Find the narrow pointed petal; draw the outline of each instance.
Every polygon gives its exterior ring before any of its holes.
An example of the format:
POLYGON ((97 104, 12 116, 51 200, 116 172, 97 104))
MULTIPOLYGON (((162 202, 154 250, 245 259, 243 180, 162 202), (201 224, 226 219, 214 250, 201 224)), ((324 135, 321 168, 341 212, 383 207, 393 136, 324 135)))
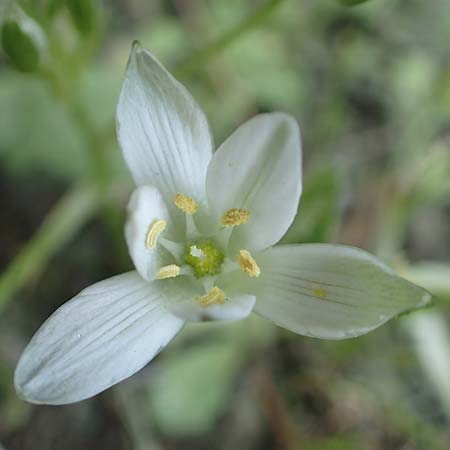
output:
POLYGON ((158 242, 159 237, 167 237, 167 233, 170 233, 170 227, 169 214, 161 194, 155 187, 149 186, 140 186, 133 193, 128 204, 128 216, 125 228, 125 235, 130 255, 137 270, 143 278, 150 281, 154 279, 157 272, 161 267, 171 262, 170 255, 158 242), (154 247, 149 246, 149 233, 152 233, 152 227, 154 227, 154 247), (156 227, 159 224, 165 223, 163 231, 157 232, 156 227))
POLYGON ((275 247, 259 254, 257 259, 261 269, 261 277, 247 287, 257 295, 255 312, 294 332, 309 336, 328 339, 342 339, 367 333, 381 325, 391 318, 411 309, 422 306, 429 302, 430 296, 425 290, 396 275, 393 271, 376 258, 366 252, 356 248, 345 246, 313 244, 304 245, 284 245, 275 247))
POLYGON ((59 308, 42 326, 35 335, 20 358, 15 374, 15 384, 18 394, 27 401, 40 404, 62 404, 71 403, 91 397, 135 373, 148 363, 181 329, 183 321, 169 313, 161 306, 162 298, 154 283, 150 284, 146 282, 135 272, 129 272, 103 281, 88 287, 70 301, 59 308))
POLYGON ((212 155, 212 141, 207 121, 200 108, 190 94, 154 57, 138 43, 134 43, 117 109, 117 120, 118 138, 127 164, 137 185, 148 184, 156 186, 162 193, 166 203, 171 205, 174 195, 178 192, 191 196, 198 202, 203 203, 205 196, 204 189, 207 166, 212 155))
POLYGON ((207 191, 210 208, 218 224, 225 211, 233 209, 246 209, 249 213, 248 223, 237 226, 233 230, 230 242, 231 250, 235 251, 244 248, 254 251, 263 249, 278 242, 285 233, 295 217, 301 192, 301 148, 299 127, 294 118, 284 113, 260 114, 245 123, 222 144, 214 155, 209 166, 207 176, 207 191))

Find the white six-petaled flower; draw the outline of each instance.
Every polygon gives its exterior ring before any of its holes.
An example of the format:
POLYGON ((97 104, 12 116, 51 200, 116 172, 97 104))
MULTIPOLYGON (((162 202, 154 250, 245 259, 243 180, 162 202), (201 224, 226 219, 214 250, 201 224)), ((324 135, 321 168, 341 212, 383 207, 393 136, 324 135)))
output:
POLYGON ((427 303, 430 297, 424 290, 397 276, 374 256, 353 247, 321 244, 275 245, 286 232, 296 215, 301 192, 301 149, 299 128, 294 118, 284 113, 261 114, 247 121, 213 153, 213 145, 206 118, 187 90, 147 51, 135 42, 131 55, 117 110, 118 137, 126 161, 137 187, 130 199, 125 236, 136 270, 95 284, 58 309, 41 327, 23 353, 15 372, 15 385, 20 396, 33 403, 62 404, 78 401, 97 394, 141 369, 178 333, 186 321, 243 319, 253 311, 296 333, 325 339, 342 339, 367 333, 401 312, 427 303))

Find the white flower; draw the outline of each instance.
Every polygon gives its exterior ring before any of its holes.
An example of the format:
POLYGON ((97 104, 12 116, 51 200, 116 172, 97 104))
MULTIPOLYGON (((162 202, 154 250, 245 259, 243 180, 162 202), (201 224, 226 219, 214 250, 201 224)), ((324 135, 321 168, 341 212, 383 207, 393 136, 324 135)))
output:
POLYGON ((30 402, 56 404, 75 402, 97 394, 141 369, 178 333, 186 321, 243 319, 253 311, 296 333, 325 339, 342 339, 367 333, 403 311, 426 304, 430 297, 424 290, 397 276, 376 258, 361 250, 346 246, 313 244, 274 246, 286 232, 296 214, 301 192, 301 153, 299 128, 294 118, 284 113, 261 114, 249 120, 225 141, 214 154, 210 131, 202 111, 184 87, 170 75, 148 51, 134 44, 117 110, 118 135, 125 159, 137 186, 129 202, 129 217, 125 231, 126 239, 136 270, 95 284, 58 309, 42 326, 23 353, 16 370, 15 383, 19 395, 30 402))

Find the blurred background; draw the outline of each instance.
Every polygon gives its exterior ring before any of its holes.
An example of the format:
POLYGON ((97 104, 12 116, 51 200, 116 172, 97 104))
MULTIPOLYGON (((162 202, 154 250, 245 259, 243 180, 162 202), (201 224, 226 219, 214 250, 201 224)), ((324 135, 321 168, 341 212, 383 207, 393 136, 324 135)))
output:
POLYGON ((235 448, 241 450, 448 450, 450 446, 450 58, 450 7, 448 0, 158 0, 25 0, 1 2, 0 106, 0 265, 0 450, 90 449, 97 450, 215 450, 235 448), (55 309, 91 283, 133 268, 123 240, 124 209, 133 186, 116 143, 114 117, 117 100, 132 41, 139 38, 189 89, 207 113, 217 145, 247 118, 259 112, 279 110, 295 114, 302 128, 304 156, 304 192, 297 218, 283 241, 351 243, 374 253, 400 273, 434 293, 433 307, 401 317, 364 337, 337 342, 300 337, 256 317, 230 325, 190 325, 146 368, 133 377, 93 399, 62 407, 33 406, 20 401, 12 386, 13 374, 19 355, 34 332, 55 309))

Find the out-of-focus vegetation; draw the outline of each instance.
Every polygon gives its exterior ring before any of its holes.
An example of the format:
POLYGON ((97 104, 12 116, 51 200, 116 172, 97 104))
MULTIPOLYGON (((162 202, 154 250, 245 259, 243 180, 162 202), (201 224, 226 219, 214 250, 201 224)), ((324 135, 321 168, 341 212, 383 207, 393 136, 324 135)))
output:
POLYGON ((52 449, 187 449, 448 450, 450 439, 450 46, 450 6, 447 0, 369 0, 200 0, 108 0, 26 0, 1 3, 0 118, 1 261, 0 294, 0 449, 52 449), (114 138, 115 107, 132 40, 139 39, 185 83, 208 114, 217 144, 250 115, 263 111, 282 110, 296 115, 302 127, 304 154, 304 192, 297 219, 285 237, 285 242, 336 242, 353 244, 374 252, 404 276, 425 286, 436 296, 432 308, 403 317, 362 338, 337 343, 299 337, 256 317, 231 325, 189 325, 147 369, 94 399, 59 408, 27 405, 15 395, 12 384, 14 366, 29 337, 52 311, 88 284, 131 268, 122 233, 125 205, 133 186, 114 138))

